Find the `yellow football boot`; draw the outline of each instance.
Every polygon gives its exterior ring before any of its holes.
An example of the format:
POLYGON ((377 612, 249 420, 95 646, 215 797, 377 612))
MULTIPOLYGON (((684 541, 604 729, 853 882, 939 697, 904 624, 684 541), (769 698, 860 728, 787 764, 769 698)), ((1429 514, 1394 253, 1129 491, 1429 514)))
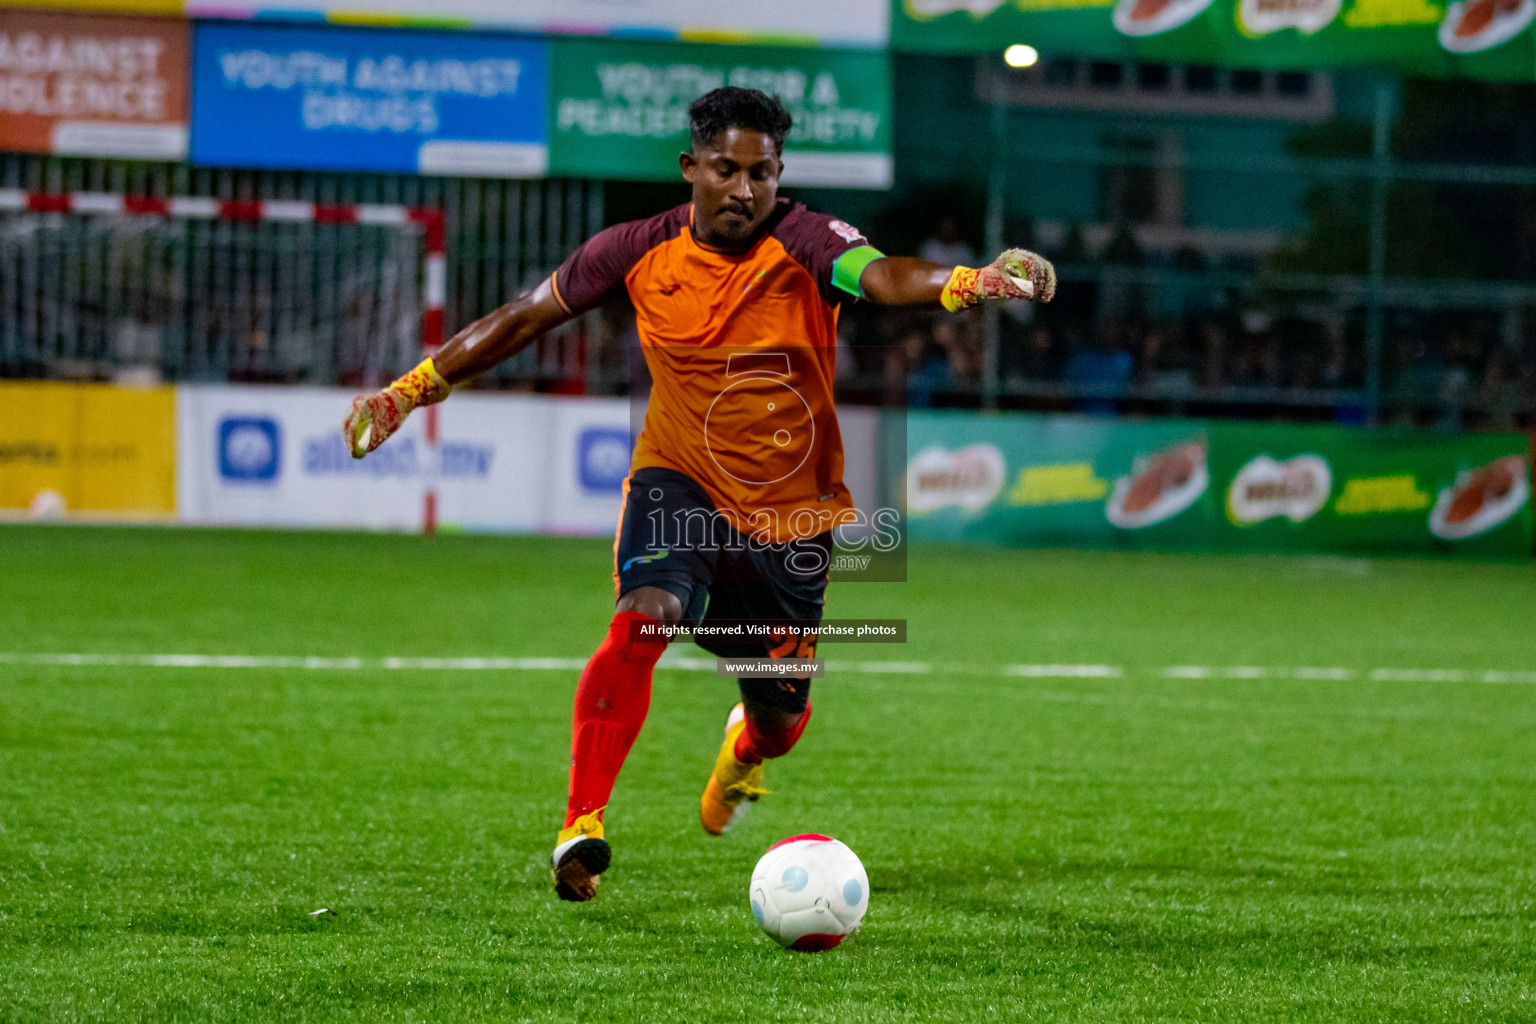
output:
POLYGON ((610 864, 611 848, 603 838, 603 824, 599 816, 600 809, 577 819, 572 825, 561 830, 551 857, 551 864, 557 895, 563 900, 578 902, 590 900, 596 895, 600 875, 610 864))
POLYGON ((770 791, 762 788, 763 763, 746 764, 736 759, 734 751, 737 739, 746 727, 744 707, 739 702, 732 710, 727 720, 725 736, 711 776, 701 799, 700 818, 704 830, 711 835, 720 835, 734 826, 749 811, 752 804, 770 791))

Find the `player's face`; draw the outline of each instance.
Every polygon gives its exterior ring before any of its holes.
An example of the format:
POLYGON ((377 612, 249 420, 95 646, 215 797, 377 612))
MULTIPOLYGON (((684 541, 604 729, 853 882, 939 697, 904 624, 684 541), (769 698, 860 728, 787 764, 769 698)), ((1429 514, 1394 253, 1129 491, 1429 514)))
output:
POLYGON ((682 154, 680 162, 684 178, 693 185, 694 232, 703 242, 722 248, 737 248, 750 242, 769 215, 774 205, 782 166, 771 137, 761 132, 731 128, 716 137, 710 145, 682 154))

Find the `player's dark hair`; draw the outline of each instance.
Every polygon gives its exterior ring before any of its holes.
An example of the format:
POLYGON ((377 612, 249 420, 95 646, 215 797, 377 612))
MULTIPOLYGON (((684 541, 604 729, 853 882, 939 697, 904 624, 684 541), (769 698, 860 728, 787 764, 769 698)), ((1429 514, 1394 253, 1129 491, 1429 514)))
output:
POLYGON ((700 97, 689 106, 691 145, 696 149, 708 147, 725 131, 732 128, 763 133, 773 140, 776 152, 781 152, 792 125, 792 117, 778 96, 769 96, 759 90, 728 86, 716 89, 700 97))

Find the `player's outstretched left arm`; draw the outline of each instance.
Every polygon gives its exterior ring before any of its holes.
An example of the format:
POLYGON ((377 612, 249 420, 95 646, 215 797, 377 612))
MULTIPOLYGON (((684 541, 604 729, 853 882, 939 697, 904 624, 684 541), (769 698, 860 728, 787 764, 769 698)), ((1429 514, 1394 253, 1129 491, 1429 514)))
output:
POLYGON ((573 318, 557 300, 551 281, 547 279, 528 295, 503 306, 460 331, 437 353, 381 391, 356 398, 343 426, 344 438, 354 458, 363 458, 399 429, 410 412, 419 406, 435 404, 447 398, 453 386, 488 370, 518 352, 544 334, 573 318))
POLYGON ((1026 250, 1009 248, 988 266, 982 268, 952 267, 908 257, 883 257, 868 263, 859 279, 864 298, 879 304, 901 306, 938 305, 954 313, 983 303, 1019 299, 1049 302, 1054 298, 1056 287, 1055 269, 1049 260, 1026 250))

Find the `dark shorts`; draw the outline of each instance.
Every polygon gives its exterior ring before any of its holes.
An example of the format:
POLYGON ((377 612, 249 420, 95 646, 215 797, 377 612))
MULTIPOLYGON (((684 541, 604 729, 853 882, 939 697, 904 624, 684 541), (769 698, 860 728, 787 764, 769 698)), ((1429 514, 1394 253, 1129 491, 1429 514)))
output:
MULTIPOLYGON (((684 625, 766 620, 789 621, 807 632, 821 622, 831 551, 831 532, 781 545, 753 544, 717 514, 709 495, 690 476, 671 470, 653 467, 636 470, 629 479, 614 552, 617 597, 642 587, 657 587, 676 595, 682 604, 684 625)), ((736 658, 815 657, 814 633, 806 640, 790 637, 741 640, 698 638, 697 645, 718 656, 736 658)), ((742 697, 794 712, 803 711, 808 698, 810 680, 740 679, 742 697)))

